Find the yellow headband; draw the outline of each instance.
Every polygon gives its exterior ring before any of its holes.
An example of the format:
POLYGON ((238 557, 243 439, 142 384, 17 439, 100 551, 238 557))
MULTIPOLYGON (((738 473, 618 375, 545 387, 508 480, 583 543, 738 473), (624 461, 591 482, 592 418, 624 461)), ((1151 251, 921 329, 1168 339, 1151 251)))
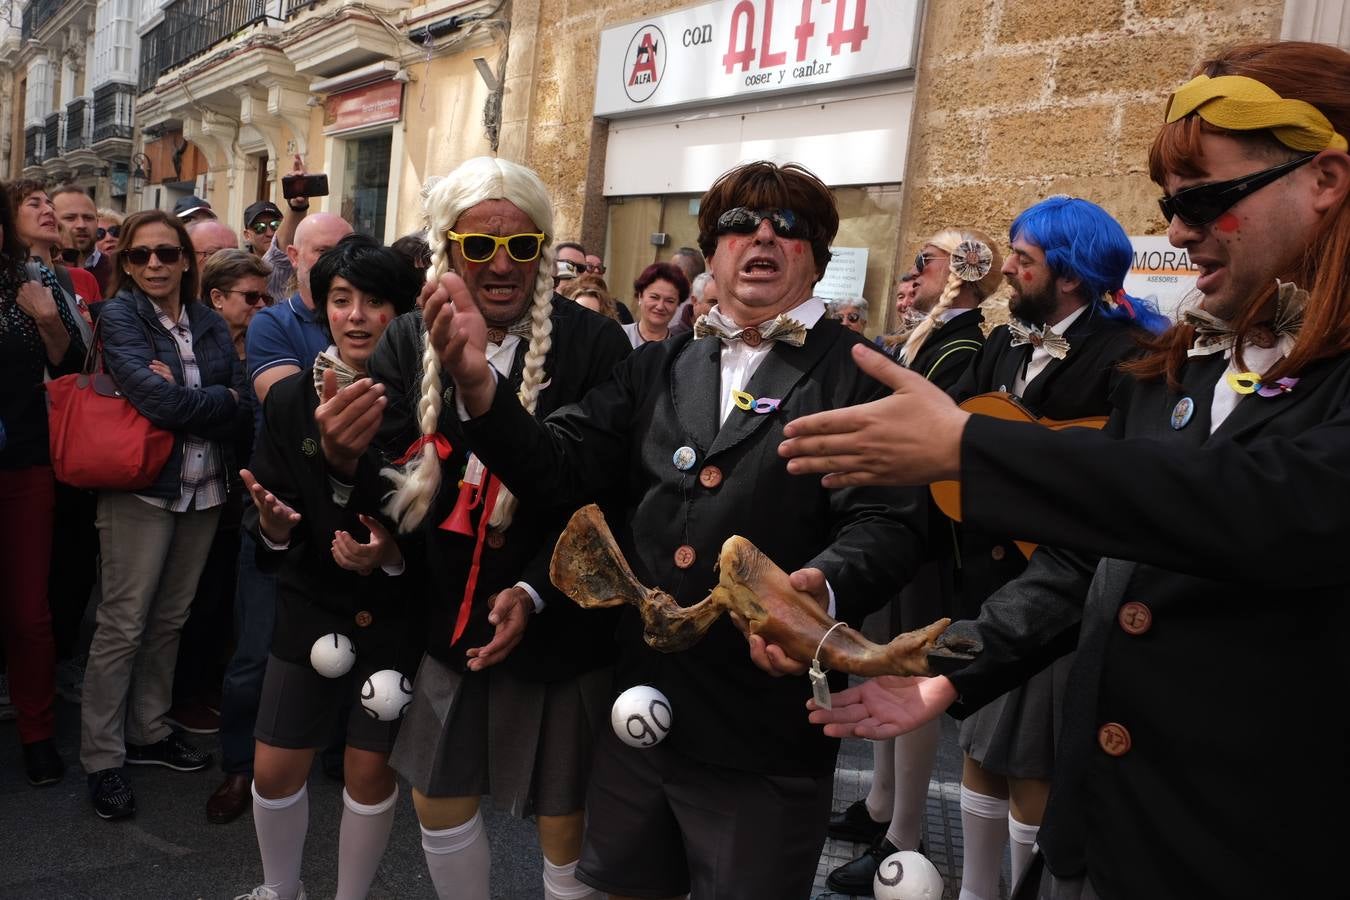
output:
POLYGON ((1327 149, 1347 151, 1347 139, 1337 132, 1324 114, 1307 101, 1282 98, 1267 85, 1246 76, 1228 75, 1212 78, 1201 74, 1177 89, 1169 99, 1164 121, 1172 123, 1194 112, 1211 125, 1233 131, 1270 130, 1279 142, 1292 149, 1307 152, 1315 152, 1327 149))

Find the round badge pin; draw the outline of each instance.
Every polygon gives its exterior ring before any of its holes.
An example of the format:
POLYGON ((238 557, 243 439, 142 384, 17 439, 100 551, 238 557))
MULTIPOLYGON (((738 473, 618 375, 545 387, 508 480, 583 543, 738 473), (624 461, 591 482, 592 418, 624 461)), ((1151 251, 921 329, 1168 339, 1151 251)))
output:
POLYGON ((1176 405, 1172 411, 1170 418, 1171 427, 1175 430, 1181 430, 1190 422, 1194 413, 1195 405, 1193 400, 1188 397, 1183 397, 1176 405))
POLYGON ((692 447, 686 446, 682 446, 674 452, 672 459, 673 464, 679 471, 688 471, 694 467, 696 460, 696 452, 692 447))

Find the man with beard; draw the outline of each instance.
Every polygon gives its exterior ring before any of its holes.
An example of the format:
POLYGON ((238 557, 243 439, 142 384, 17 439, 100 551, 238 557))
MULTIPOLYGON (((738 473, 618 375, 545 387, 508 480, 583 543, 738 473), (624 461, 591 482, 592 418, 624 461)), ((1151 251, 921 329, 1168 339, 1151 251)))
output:
POLYGON ((1195 77, 1172 93, 1148 159, 1172 245, 1185 249, 1199 270, 1196 299, 1182 308, 1181 320, 1128 366, 1106 435, 1079 428, 1059 432, 967 414, 912 374, 875 360, 857 360, 896 392, 868 409, 792 423, 782 452, 794 472, 828 472, 827 485, 916 484, 960 477, 965 523, 1042 542, 1023 575, 986 600, 977 621, 953 624, 950 639, 984 643, 977 661, 951 676, 928 679, 879 679, 835 696, 833 709, 811 713, 831 734, 885 738, 949 710, 961 717, 1076 645, 1049 808, 1037 839, 1048 872, 1038 888, 1028 876, 1018 896, 1049 898, 1315 897, 1344 890, 1343 826, 1312 827, 1293 842, 1273 837, 1273 826, 1284 821, 1340 821, 1349 783, 1334 762, 1348 741, 1345 717, 1326 705, 1350 686, 1341 640, 1350 628, 1344 547, 1350 519, 1350 165, 1350 55, 1332 46, 1291 42, 1238 46, 1202 63, 1195 77), (1291 790, 1288 771, 1311 758, 1332 763, 1313 790, 1291 790))

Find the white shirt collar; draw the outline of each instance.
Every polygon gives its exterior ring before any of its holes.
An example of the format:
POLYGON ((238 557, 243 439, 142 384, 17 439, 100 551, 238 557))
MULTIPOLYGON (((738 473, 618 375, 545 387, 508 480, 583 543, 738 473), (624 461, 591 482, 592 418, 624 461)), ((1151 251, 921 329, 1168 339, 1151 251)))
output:
MULTIPOLYGON (((800 322, 809 330, 824 316, 826 310, 824 302, 821 298, 813 296, 781 314, 800 322)), ((743 327, 722 310, 719 304, 712 307, 708 314, 709 318, 719 322, 730 331, 740 331, 743 327)))
POLYGON ((1063 335, 1072 324, 1088 309, 1088 305, 1086 304, 1066 316, 1053 326, 1050 326, 1048 330, 1059 335, 1063 335))

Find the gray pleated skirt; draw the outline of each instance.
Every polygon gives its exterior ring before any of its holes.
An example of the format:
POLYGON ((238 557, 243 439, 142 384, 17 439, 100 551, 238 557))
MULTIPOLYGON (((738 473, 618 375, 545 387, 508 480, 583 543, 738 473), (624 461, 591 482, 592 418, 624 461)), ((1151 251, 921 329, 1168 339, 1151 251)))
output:
POLYGON ((1054 769, 1055 748, 1062 724, 1062 705, 1073 654, 1068 654, 1035 675, 1022 686, 998 698, 962 721, 958 742, 965 753, 989 772, 1013 778, 1050 779, 1054 769))
POLYGON ((609 710, 614 698, 612 669, 604 668, 564 681, 545 683, 520 680, 498 666, 483 672, 458 673, 426 654, 414 682, 414 698, 404 718, 389 762, 415 789, 432 798, 490 795, 493 805, 516 816, 569 814, 582 810, 597 727, 608 727, 609 710))

